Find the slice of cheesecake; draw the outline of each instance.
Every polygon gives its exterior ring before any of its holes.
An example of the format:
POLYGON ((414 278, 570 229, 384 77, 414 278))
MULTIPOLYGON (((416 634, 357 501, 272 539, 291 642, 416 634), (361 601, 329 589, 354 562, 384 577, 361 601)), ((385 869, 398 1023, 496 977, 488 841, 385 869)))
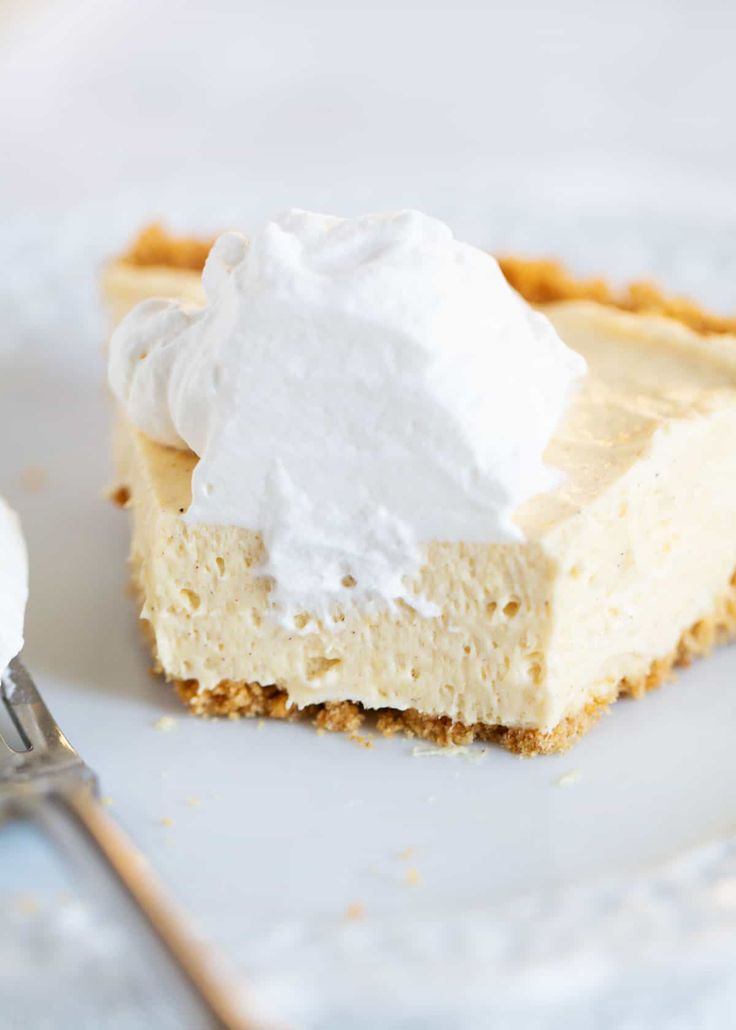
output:
MULTIPOLYGON (((394 611, 338 614, 340 625, 326 626, 306 613, 294 632, 268 618, 270 583, 256 572, 264 556, 260 534, 246 529, 185 522, 196 455, 154 443, 118 414, 115 435, 119 501, 131 506, 133 519, 132 572, 158 666, 196 714, 312 717, 324 728, 356 730, 368 710, 376 710, 382 732, 404 731, 448 744, 490 738, 524 754, 564 750, 622 693, 638 695, 662 682, 671 670, 736 630, 736 370, 736 325, 641 284, 616 297, 601 281, 576 282, 551 262, 501 261, 507 279, 527 300, 540 306, 564 341, 586 359, 590 373, 544 456, 564 474, 561 485, 524 503, 514 516, 524 542, 495 544, 433 542, 416 588, 442 614, 429 619, 402 601, 394 611)), ((202 304, 201 269, 210 244, 174 238, 153 227, 104 272, 104 295, 114 323, 142 299, 163 296, 202 304)))

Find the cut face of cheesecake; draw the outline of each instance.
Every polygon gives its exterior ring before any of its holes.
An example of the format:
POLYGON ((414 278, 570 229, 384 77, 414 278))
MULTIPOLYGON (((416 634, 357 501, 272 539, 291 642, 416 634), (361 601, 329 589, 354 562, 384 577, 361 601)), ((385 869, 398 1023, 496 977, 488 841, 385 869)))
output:
MULTIPOLYGON (((378 712, 378 729, 414 733, 448 744, 482 737, 527 754, 565 749, 622 693, 639 694, 662 681, 671 669, 736 630, 736 448, 736 327, 681 301, 668 301, 650 287, 636 287, 618 299, 601 282, 577 283, 549 262, 502 261, 507 278, 528 300, 541 306, 563 340, 586 358, 590 373, 550 444, 545 458, 563 473, 561 485, 524 503, 515 514, 524 542, 496 544, 432 542, 414 588, 442 613, 430 619, 402 602, 395 611, 337 613, 329 626, 305 613, 295 632, 268 618, 270 585, 257 571, 264 554, 259 533, 240 528, 188 523, 181 517, 190 504, 194 454, 156 444, 118 414, 115 434, 119 500, 129 502, 133 518, 132 572, 159 667, 196 713, 293 717, 305 712, 326 728, 355 729, 369 709, 378 712)), ((208 244, 175 240, 154 229, 104 272, 104 294, 114 323, 143 298, 163 296, 203 303, 200 272, 208 244)))

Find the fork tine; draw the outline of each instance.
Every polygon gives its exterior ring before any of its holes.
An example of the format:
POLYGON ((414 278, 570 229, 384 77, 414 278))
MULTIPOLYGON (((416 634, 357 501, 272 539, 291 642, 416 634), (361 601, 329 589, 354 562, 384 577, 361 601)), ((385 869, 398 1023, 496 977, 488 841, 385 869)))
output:
POLYGON ((4 759, 12 758, 17 753, 6 741, 0 732, 0 763, 1 765, 4 759))
POLYGON ((251 1030, 255 1025, 244 1016, 238 1001, 211 971, 211 963, 201 946, 182 925, 178 913, 161 894, 145 862, 106 815, 97 799, 97 778, 63 736, 22 663, 16 658, 0 676, 0 703, 4 703, 22 738, 29 743, 29 750, 6 761, 2 750, 6 745, 0 734, 0 821, 7 817, 36 819, 73 856, 96 859, 107 870, 120 902, 127 903, 136 917, 133 924, 147 928, 168 960, 161 970, 179 971, 183 1013, 185 1001, 189 1012, 197 1005, 196 1025, 229 1030, 251 1030))
POLYGON ((61 752, 77 756, 75 751, 62 733, 42 699, 31 677, 19 659, 15 658, 3 673, 0 681, 3 701, 21 737, 29 749, 51 753, 61 752))

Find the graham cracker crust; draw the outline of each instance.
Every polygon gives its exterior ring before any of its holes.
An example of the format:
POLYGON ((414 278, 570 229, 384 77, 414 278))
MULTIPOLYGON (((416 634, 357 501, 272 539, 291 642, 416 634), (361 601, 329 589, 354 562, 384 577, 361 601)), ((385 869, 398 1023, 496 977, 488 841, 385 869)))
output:
MULTIPOLYGON (((689 665, 693 659, 709 652, 714 645, 736 638, 736 572, 712 613, 683 633, 672 653, 654 661, 645 675, 636 680, 622 679, 607 696, 590 700, 582 710, 565 718, 547 734, 535 729, 453 721, 449 716, 430 716, 414 710, 380 709, 372 713, 358 703, 347 701, 314 705, 301 709, 290 703, 287 692, 277 686, 224 680, 213 689, 200 691, 197 680, 173 680, 176 691, 194 714, 205 717, 264 718, 311 721, 319 730, 355 734, 369 718, 379 733, 389 737, 398 734, 425 739, 441 746, 462 746, 476 740, 496 743, 518 755, 529 756, 564 752, 597 723, 620 696, 639 698, 671 678, 675 668, 689 665)), ((541 304, 567 300, 590 300, 626 311, 674 318, 701 334, 736 333, 736 317, 722 317, 709 313, 687 298, 668 296, 650 281, 633 282, 618 294, 602 279, 575 279, 560 262, 504 256, 497 259, 509 283, 530 303, 541 304)), ((144 228, 121 260, 136 267, 161 266, 199 272, 214 240, 171 235, 158 223, 144 228)), ((150 627, 144 620, 142 624, 153 653, 156 671, 162 673, 150 627)), ((127 491, 113 498, 120 506, 128 503, 127 491)))
POLYGON ((161 266, 186 270, 199 271, 203 269, 206 258, 214 242, 214 238, 202 238, 176 235, 169 233, 160 223, 153 223, 143 228, 120 259, 123 263, 139 267, 161 266))
MULTIPOLYGON (((646 280, 633 281, 618 294, 601 278, 580 279, 571 275, 562 263, 549 259, 530 259, 513 256, 498 256, 499 265, 508 281, 530 304, 541 304, 569 300, 589 300, 634 313, 666 316, 679 321, 695 331, 704 334, 736 333, 736 316, 727 317, 719 316, 705 310, 688 298, 665 294, 656 284, 646 280)), ((154 223, 143 229, 120 259, 124 263, 140 267, 160 266, 200 272, 215 238, 179 236, 169 233, 160 223, 154 223)))

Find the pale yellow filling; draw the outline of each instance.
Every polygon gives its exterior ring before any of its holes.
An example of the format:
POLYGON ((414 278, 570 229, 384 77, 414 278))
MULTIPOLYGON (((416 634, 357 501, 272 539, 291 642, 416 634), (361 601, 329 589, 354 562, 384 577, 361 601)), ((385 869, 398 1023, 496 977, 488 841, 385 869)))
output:
MULTIPOLYGON (((613 696, 620 679, 642 677, 653 661, 671 652, 684 630, 711 612, 736 563, 736 338, 699 336, 671 320, 622 313, 588 302, 568 302, 544 307, 563 339, 587 358, 591 375, 548 449, 547 457, 566 477, 557 491, 530 500, 516 515, 527 541, 518 545, 429 544, 426 565, 414 587, 442 609, 441 619, 423 618, 408 608, 371 617, 349 613, 327 628, 305 618, 302 633, 289 633, 268 619, 268 584, 254 573, 263 554, 258 534, 227 527, 186 525, 180 513, 188 507, 193 455, 157 446, 120 419, 117 446, 120 478, 131 490, 133 505, 133 562, 163 668, 172 679, 196 679, 203 690, 225 680, 277 683, 299 706, 334 700, 360 701, 368 707, 414 708, 431 715, 548 730, 591 698, 613 696)), ((106 274, 106 291, 114 319, 145 296, 167 295, 202 302, 198 272, 115 265, 106 274)))

